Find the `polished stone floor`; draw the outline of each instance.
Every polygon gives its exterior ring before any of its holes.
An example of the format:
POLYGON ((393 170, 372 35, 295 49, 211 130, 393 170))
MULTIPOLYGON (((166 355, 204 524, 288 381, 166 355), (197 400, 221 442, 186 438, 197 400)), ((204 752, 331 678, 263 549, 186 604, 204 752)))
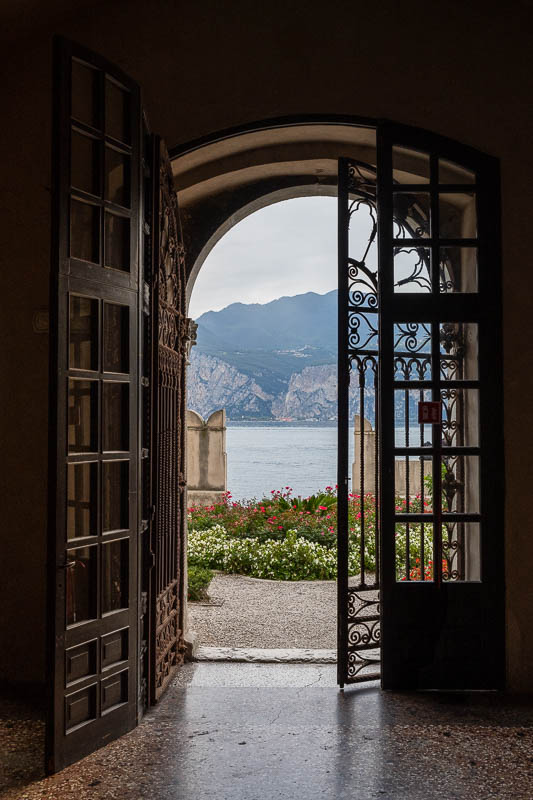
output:
POLYGON ((21 775, 0 797, 12 800, 107 798, 130 800, 136 798, 204 800, 336 799, 365 800, 384 797, 393 800, 467 799, 530 800, 533 796, 533 701, 493 694, 384 693, 374 684, 337 691, 334 665, 287 664, 201 663, 186 665, 158 708, 149 714, 135 731, 49 779, 23 781, 21 775))

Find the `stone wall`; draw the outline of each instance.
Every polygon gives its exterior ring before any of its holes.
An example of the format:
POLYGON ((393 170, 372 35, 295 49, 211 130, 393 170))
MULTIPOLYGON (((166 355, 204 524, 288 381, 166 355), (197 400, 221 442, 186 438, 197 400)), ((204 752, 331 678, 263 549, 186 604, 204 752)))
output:
POLYGON ((225 409, 214 411, 206 421, 196 412, 192 410, 187 410, 187 468, 188 506, 197 505, 211 505, 221 500, 223 494, 227 489, 226 423, 226 416, 225 409))
MULTIPOLYGON (((361 434, 361 419, 360 415, 355 415, 354 426, 354 460, 352 466, 352 492, 356 494, 371 492, 375 493, 377 449, 376 431, 372 427, 371 422, 364 417, 363 422, 363 429, 361 434), (361 463, 364 467, 364 482, 361 488, 361 463), (361 435, 364 439, 361 444, 361 435)), ((396 493, 401 496, 406 496, 407 493, 411 496, 421 493, 421 466, 419 458, 411 458, 409 462, 409 480, 407 492, 407 464, 405 459, 398 459, 395 464, 395 481, 396 493)), ((431 475, 431 460, 425 460, 423 466, 423 476, 431 475)))

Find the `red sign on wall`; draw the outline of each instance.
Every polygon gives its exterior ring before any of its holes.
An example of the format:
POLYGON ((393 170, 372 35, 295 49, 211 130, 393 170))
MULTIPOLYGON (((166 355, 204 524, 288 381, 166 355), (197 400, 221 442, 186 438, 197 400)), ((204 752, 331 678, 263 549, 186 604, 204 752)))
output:
POLYGON ((442 405, 441 401, 422 401, 418 403, 418 422, 428 424, 440 424, 442 420, 442 405))

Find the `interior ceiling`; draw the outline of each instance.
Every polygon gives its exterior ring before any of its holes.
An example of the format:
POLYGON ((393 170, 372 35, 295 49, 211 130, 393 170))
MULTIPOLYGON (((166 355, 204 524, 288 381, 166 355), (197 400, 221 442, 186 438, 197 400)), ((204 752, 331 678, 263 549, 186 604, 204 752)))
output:
POLYGON ((95 12, 100 6, 109 6, 109 0, 66 0, 0 0, 0 36, 2 40, 7 41, 25 35, 31 35, 37 32, 41 27, 55 25, 59 28, 63 22, 69 18, 87 11, 95 12))

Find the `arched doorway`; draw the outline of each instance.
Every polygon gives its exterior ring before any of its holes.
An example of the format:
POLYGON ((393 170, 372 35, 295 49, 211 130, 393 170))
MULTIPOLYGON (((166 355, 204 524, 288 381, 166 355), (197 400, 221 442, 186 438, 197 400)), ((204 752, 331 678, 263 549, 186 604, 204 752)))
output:
MULTIPOLYGON (((479 406, 480 372, 472 365, 485 353, 500 351, 501 343, 486 323, 499 317, 497 246, 497 166, 494 161, 449 141, 385 124, 377 126, 384 134, 374 151, 368 127, 331 126, 325 129, 318 122, 294 120, 292 128, 287 122, 258 125, 252 132, 232 132, 188 149, 174 161, 174 169, 184 200, 185 220, 189 207, 198 211, 205 201, 207 225, 205 240, 195 232, 202 245, 189 265, 189 281, 193 281, 210 245, 243 215, 276 199, 313 193, 337 193, 337 166, 318 157, 330 154, 328 135, 349 158, 340 161, 340 184, 344 193, 339 210, 340 288, 343 280, 343 262, 350 263, 343 319, 339 318, 339 331, 345 330, 344 348, 351 354, 345 369, 345 386, 351 372, 364 392, 377 390, 377 374, 381 375, 382 405, 385 385, 389 406, 381 410, 381 426, 388 426, 389 438, 372 457, 367 455, 367 485, 388 493, 392 513, 387 522, 399 543, 389 542, 388 565, 395 583, 438 585, 440 596, 449 590, 441 585, 461 583, 468 594, 480 581, 485 548, 501 521, 502 507, 492 506, 480 483, 481 431, 488 448, 500 453, 498 474, 493 483, 495 493, 501 478, 501 424, 492 442, 487 439, 489 407, 482 413, 479 406), (364 202, 381 215, 379 274, 369 274, 361 257, 348 243, 349 216, 364 202), (417 424, 413 416, 420 401, 441 402, 444 415, 441 428, 417 424), (392 366, 378 366, 379 339, 383 342, 385 324, 394 340, 392 366), (397 496, 408 497, 414 484, 418 485, 418 506, 407 503, 407 515, 398 514, 397 496), (376 183, 376 167, 390 176, 386 195, 376 183), (209 211, 213 193, 220 200, 221 218, 209 211), (383 452, 395 453, 385 482, 383 452), (480 295, 485 293, 487 317, 481 316, 480 295), (387 316, 396 303, 401 322, 387 316), (358 335, 370 323, 371 338, 358 335), (481 495, 487 518, 479 516, 481 495), (419 331, 420 341, 411 342, 410 334, 419 331), (379 474, 368 476, 369 461, 379 474), (201 184, 188 184, 192 172, 201 184), (433 492, 441 495, 433 510, 433 492), (430 508, 435 517, 419 516, 430 508), (272 190, 275 180, 285 187, 272 190), (364 153, 366 165, 356 158, 364 153), (299 151, 302 161, 292 160, 299 151), (293 146, 297 137, 301 151, 293 146)), ((413 609, 399 600, 390 606, 398 611, 392 625, 403 645, 395 644, 394 652, 402 654, 384 681, 394 687, 401 673, 407 685, 462 685, 457 663, 453 679, 450 664, 436 677, 430 667, 416 668, 416 662, 435 662, 436 642, 441 636, 442 617, 429 602, 419 620, 413 609), (416 657, 406 649, 405 625, 419 629, 416 657)), ((363 593, 348 610, 339 603, 340 629, 348 631, 343 647, 350 665, 340 677, 360 678, 364 663, 354 653, 378 642, 379 623, 363 593)), ((455 622, 450 623, 458 592, 446 599, 450 642, 459 628, 463 642, 478 640, 471 621, 464 623, 457 607, 455 622)), ((494 586, 502 584, 502 541, 494 547, 494 586)), ((502 651, 495 658, 489 683, 502 683, 502 651)), ((483 668, 479 664, 463 680, 478 683, 483 668)), ((488 664, 491 637, 486 629, 483 661, 488 664)), ((345 462, 346 425, 339 437, 339 450, 345 462)), ((503 599, 500 595, 499 628, 501 638, 503 599)), ((349 476, 346 462, 338 485, 349 476)), ((364 447, 360 464, 364 473, 364 447)))
POLYGON ((146 701, 145 684, 159 674, 163 689, 178 663, 183 612, 183 502, 175 496, 184 489, 180 440, 185 411, 179 377, 188 334, 181 277, 192 280, 210 243, 244 210, 277 192, 339 187, 339 684, 357 681, 366 651, 381 640, 384 688, 495 688, 503 684, 502 442, 501 438, 499 262, 497 162, 438 136, 384 122, 330 117, 267 122, 239 131, 224 132, 173 154, 187 256, 183 259, 175 199, 165 160, 142 122, 138 87, 118 70, 90 53, 63 43, 59 52, 56 201, 56 247, 53 266, 52 359, 52 406, 58 409, 51 440, 50 595, 54 613, 50 629, 50 680, 52 687, 49 741, 50 769, 71 761, 136 724, 146 701), (346 441, 349 379, 356 374, 364 391, 369 366, 375 376, 380 437, 374 486, 379 498, 380 584, 368 587, 362 570, 358 586, 348 585, 349 540, 347 526, 348 470, 346 441), (353 203, 371 200, 377 210, 378 265, 370 286, 365 261, 350 254, 348 232, 353 203), (416 444, 409 435, 413 395, 447 415, 426 441, 423 415, 416 444), (424 460, 431 464, 432 506, 412 507, 409 489, 412 459, 418 460, 424 483, 424 460), (410 543, 432 548, 432 568, 417 575, 410 543), (406 416, 403 444, 396 441, 396 396, 406 416), (414 273, 405 274, 398 257, 410 249, 416 256, 414 273), (445 550, 460 554, 455 567, 442 557, 445 550), (368 593, 379 589, 381 612, 368 593), (359 335, 363 319, 368 329, 363 344, 359 335), (398 543, 398 527, 404 531, 402 550, 398 543), (180 364, 166 370, 169 357, 180 364), (405 291, 411 282, 423 291, 405 291))

